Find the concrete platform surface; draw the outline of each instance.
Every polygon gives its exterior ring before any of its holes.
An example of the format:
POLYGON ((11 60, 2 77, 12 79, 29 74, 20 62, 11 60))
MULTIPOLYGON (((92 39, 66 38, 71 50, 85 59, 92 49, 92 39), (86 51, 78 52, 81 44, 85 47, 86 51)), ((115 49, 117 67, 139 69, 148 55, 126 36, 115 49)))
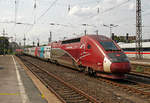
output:
POLYGON ((13 56, 0 56, 0 103, 48 103, 46 99, 42 97, 42 94, 40 92, 29 77, 26 73, 25 71, 20 65, 14 58, 13 56))

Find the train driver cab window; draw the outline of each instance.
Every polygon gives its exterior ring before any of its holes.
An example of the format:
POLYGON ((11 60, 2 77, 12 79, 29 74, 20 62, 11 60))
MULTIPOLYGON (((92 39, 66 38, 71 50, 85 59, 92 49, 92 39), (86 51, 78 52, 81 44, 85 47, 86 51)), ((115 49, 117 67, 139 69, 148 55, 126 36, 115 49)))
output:
POLYGON ((87 46, 88 49, 91 49, 91 45, 89 43, 87 46))
POLYGON ((106 51, 120 51, 112 41, 101 41, 100 43, 106 51))

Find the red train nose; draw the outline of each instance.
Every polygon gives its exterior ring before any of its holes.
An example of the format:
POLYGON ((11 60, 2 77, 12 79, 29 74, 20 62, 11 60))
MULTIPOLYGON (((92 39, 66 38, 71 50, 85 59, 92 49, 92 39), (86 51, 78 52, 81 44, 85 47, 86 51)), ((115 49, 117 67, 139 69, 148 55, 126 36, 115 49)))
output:
POLYGON ((131 67, 130 63, 112 63, 111 66, 111 72, 113 73, 117 73, 124 74, 130 72, 131 68, 131 67))

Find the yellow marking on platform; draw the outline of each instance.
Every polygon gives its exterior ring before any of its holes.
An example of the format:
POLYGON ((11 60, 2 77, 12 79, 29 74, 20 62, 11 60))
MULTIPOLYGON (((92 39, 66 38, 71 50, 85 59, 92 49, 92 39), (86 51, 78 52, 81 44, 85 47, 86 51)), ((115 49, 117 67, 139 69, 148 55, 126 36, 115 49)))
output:
POLYGON ((0 93, 0 95, 20 95, 20 93, 0 93))
POLYGON ((41 96, 42 98, 46 98, 45 97, 42 93, 41 96))

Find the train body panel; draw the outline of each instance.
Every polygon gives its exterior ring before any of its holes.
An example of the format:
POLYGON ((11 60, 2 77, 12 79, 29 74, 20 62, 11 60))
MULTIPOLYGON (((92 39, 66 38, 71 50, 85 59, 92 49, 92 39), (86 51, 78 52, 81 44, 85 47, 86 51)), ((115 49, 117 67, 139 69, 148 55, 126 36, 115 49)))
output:
POLYGON ((44 46, 44 58, 49 59, 51 59, 51 46, 44 46))
POLYGON ((124 74, 129 72, 131 68, 129 61, 127 57, 123 52, 122 50, 115 42, 108 38, 104 36, 100 35, 88 35, 86 36, 82 36, 82 37, 65 40, 57 42, 53 42, 48 45, 49 46, 40 47, 36 47, 34 48, 35 52, 34 55, 41 58, 50 59, 50 60, 63 65, 71 67, 76 69, 81 70, 81 68, 85 71, 91 72, 94 73, 102 73, 107 74, 103 77, 108 77, 113 78, 115 77, 106 76, 109 75, 109 74, 117 77, 118 78, 120 77, 117 75, 124 75, 124 74))
POLYGON ((35 52, 34 56, 37 57, 38 55, 38 47, 35 47, 35 51, 33 52, 35 52))
POLYGON ((57 61, 57 63, 62 64, 66 66, 68 66, 74 68, 76 64, 74 63, 76 63, 76 59, 74 59, 74 58, 71 54, 73 53, 71 52, 70 51, 66 46, 62 45, 63 46, 59 45, 55 45, 55 43, 53 43, 52 46, 51 55, 51 59, 55 61, 57 61))
POLYGON ((40 47, 40 52, 39 50, 40 58, 44 58, 44 47, 40 47))

